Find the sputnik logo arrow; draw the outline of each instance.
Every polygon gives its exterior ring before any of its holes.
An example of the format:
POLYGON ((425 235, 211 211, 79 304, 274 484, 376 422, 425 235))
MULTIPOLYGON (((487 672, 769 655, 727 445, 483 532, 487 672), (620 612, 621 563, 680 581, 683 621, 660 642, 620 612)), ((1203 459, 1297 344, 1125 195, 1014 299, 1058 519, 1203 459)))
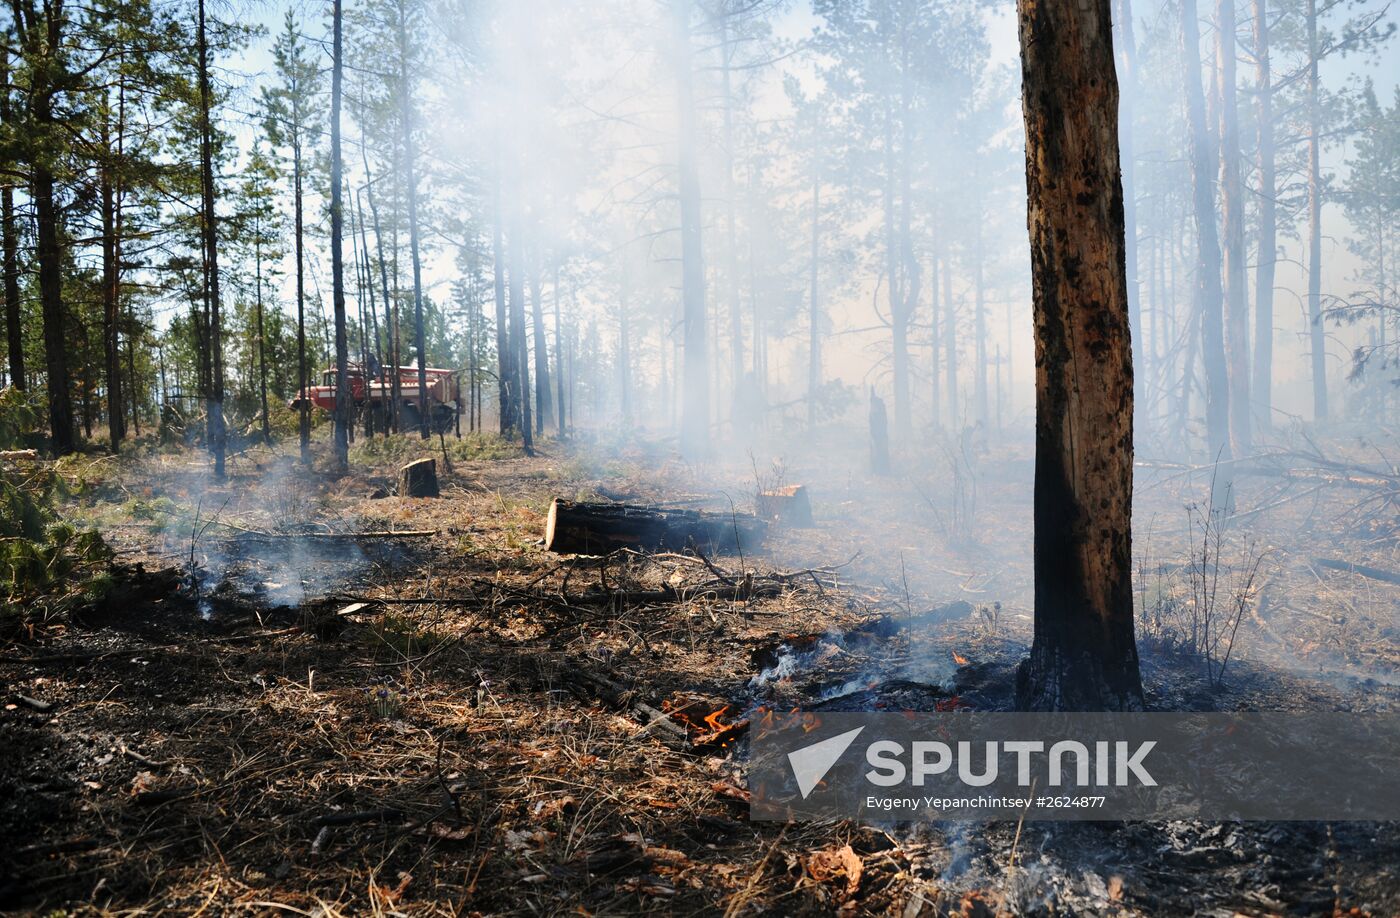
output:
POLYGON ((802 797, 804 801, 825 776, 855 739, 866 728, 862 726, 789 753, 788 757, 802 797))

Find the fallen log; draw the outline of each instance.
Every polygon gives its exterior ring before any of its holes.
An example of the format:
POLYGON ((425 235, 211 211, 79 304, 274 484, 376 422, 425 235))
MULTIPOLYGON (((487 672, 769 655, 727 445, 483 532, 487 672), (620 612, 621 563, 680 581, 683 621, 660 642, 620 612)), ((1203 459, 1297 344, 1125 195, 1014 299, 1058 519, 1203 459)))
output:
POLYGON ((432 458, 424 458, 404 465, 400 471, 400 479, 399 496, 415 498, 438 498, 440 494, 436 470, 436 460, 432 458))
POLYGON ((766 534, 767 524, 755 516, 737 513, 715 513, 691 510, 651 508, 624 504, 577 502, 555 498, 550 507, 545 536, 545 550, 563 554, 604 554, 624 548, 643 551, 682 550, 689 548, 718 552, 750 551, 759 548, 766 534))
POLYGON ((1312 563, 1317 566, 1333 570, 1349 573, 1353 573, 1370 579, 1393 584, 1400 584, 1400 573, 1339 560, 1324 558, 1313 558, 1312 563))
POLYGON ((767 520, 780 522, 793 527, 813 527, 814 523, 808 491, 804 485, 793 485, 783 487, 763 490, 758 493, 756 500, 756 515, 767 520))

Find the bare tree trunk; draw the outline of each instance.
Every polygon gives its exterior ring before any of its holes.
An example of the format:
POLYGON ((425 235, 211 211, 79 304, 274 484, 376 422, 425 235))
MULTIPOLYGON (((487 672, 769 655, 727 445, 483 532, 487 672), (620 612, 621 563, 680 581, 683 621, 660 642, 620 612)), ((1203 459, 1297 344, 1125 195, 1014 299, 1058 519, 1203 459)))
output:
POLYGON ((499 410, 500 433, 505 437, 519 428, 519 416, 517 404, 513 353, 510 344, 506 292, 506 267, 504 250, 502 201, 500 169, 502 163, 497 155, 493 192, 493 252, 499 410))
POLYGON ((410 248, 413 275, 415 348, 417 353, 420 429, 420 438, 428 439, 432 414, 431 405, 428 399, 426 342, 423 311, 421 266, 417 209, 416 154, 413 130, 413 113, 407 66, 408 48, 406 21, 405 0, 399 0, 397 7, 397 31, 399 62, 401 128, 403 141, 410 248))
MULTIPOLYGON (((1213 184, 1217 174, 1216 150, 1205 116, 1205 103, 1201 80, 1196 0, 1183 0, 1181 12, 1187 111, 1192 151, 1193 210, 1197 241, 1196 299, 1201 321, 1201 339, 1206 381, 1206 406, 1207 436, 1211 460, 1222 462, 1230 458, 1228 378, 1224 346, 1221 268, 1222 258, 1217 234, 1213 184)), ((1226 507, 1230 466, 1224 465, 1212 498, 1212 508, 1226 507)))
POLYGON ((348 365, 343 245, 344 204, 343 197, 341 134, 342 74, 343 70, 342 25, 342 0, 332 0, 333 40, 332 82, 330 124, 331 162, 330 191, 332 297, 334 322, 336 381, 335 391, 334 444, 336 466, 342 471, 348 470, 348 450, 351 398, 348 365))
MULTIPOLYGON (((22 391, 27 388, 27 383, 23 347, 23 333, 19 281, 18 248, 19 243, 14 209, 13 186, 10 179, 5 178, 0 185, 0 245, 3 249, 3 287, 7 336, 8 364, 11 385, 22 391)), ((12 117, 9 77, 9 48, 0 48, 0 122, 8 123, 12 117)))
POLYGON ((1325 332, 1321 312, 1321 228, 1320 117, 1318 102, 1318 69, 1317 0, 1307 0, 1306 27, 1308 57, 1307 68, 1308 168, 1308 310, 1314 414, 1314 421, 1324 421, 1329 414, 1326 378, 1325 332))
POLYGON ((976 420, 984 425, 988 423, 989 406, 987 376, 987 337, 983 263, 984 259, 982 226, 983 212, 979 196, 973 222, 974 239, 973 244, 974 324, 976 373, 974 379, 974 391, 976 420))
POLYGON ((116 194, 113 184, 109 130, 103 112, 102 148, 109 161, 99 166, 102 228, 102 279, 103 336, 107 401, 108 427, 111 449, 116 453, 125 434, 125 416, 122 394, 122 370, 120 361, 119 334, 120 325, 119 248, 116 209, 116 194))
POLYGON ((304 182, 302 152, 302 120, 300 87, 295 87, 292 92, 293 115, 291 128, 292 134, 294 221, 295 277, 297 323, 298 409, 298 435, 300 460, 305 464, 310 464, 310 402, 307 396, 310 383, 306 345, 304 195, 304 182))
MULTIPOLYGON (((36 254, 45 351, 45 366, 50 428, 54 453, 65 456, 76 449, 74 419, 70 389, 66 309, 63 299, 61 271, 63 255, 59 212, 55 196, 56 177, 47 155, 41 151, 32 169, 32 193, 35 216, 36 254)), ((34 121, 45 131, 55 123, 52 97, 54 90, 48 78, 48 66, 35 67, 30 88, 30 105, 34 121)), ((46 42, 49 49, 56 49, 61 41, 62 14, 60 5, 56 3, 43 20, 48 32, 42 39, 26 33, 28 43, 46 42)), ((31 21, 28 32, 40 27, 31 21)))
POLYGON ((201 125, 201 162, 204 214, 203 231, 207 277, 206 291, 209 332, 211 387, 206 395, 208 436, 215 463, 214 474, 220 480, 225 476, 226 431, 223 410, 224 389, 220 289, 218 258, 216 198, 213 159, 212 93, 210 79, 204 0, 198 0, 198 24, 199 90, 201 125))
POLYGON ((721 38, 720 43, 723 107, 723 139, 725 155, 724 177, 726 210, 725 219, 725 281, 729 312, 731 365, 731 384, 736 394, 742 385, 744 360, 737 246, 735 184, 733 172, 734 146, 732 81, 731 77, 733 50, 728 31, 728 13, 726 8, 720 15, 721 38))
POLYGON ((809 430, 815 428, 818 393, 821 387, 822 367, 821 340, 821 310, 819 296, 820 222, 821 210, 820 192, 821 180, 819 168, 813 169, 811 208, 811 250, 809 270, 809 322, 807 422, 809 430))
MULTIPOLYGON (((633 425, 631 398, 630 300, 630 261, 624 260, 620 282, 619 301, 619 331, 617 365, 618 374, 619 402, 622 424, 625 429, 633 425)), ((628 259, 629 255, 624 248, 623 259, 628 259)))
POLYGON ((1220 92, 1220 173, 1224 235, 1225 340, 1229 367, 1230 404, 1230 427, 1233 454, 1246 457, 1252 451, 1247 292, 1243 186, 1241 176, 1236 87, 1236 0, 1217 0, 1217 56, 1220 92))
POLYGON ((1131 511, 1133 456, 1133 375, 1125 262, 1123 201, 1118 162, 1117 95, 1108 0, 1018 0, 1019 16, 1036 349, 1037 415, 1034 514, 1035 619, 1032 652, 1018 673, 1018 701, 1023 708, 1057 710, 1142 710, 1143 699, 1135 641, 1131 581, 1131 511))
POLYGON ((1275 269, 1277 261, 1276 174, 1272 80, 1269 45, 1269 29, 1266 0, 1253 0, 1253 26, 1256 67, 1256 105, 1259 182, 1258 225, 1258 246, 1255 282, 1255 330, 1252 397, 1256 406, 1256 420, 1262 430, 1268 431, 1272 426, 1272 406, 1273 308, 1275 269))
POLYGON ((391 294, 378 210, 373 189, 373 179, 369 164, 366 144, 362 143, 361 148, 363 165, 366 175, 366 194, 376 237, 376 252, 378 263, 385 322, 385 345, 388 350, 390 397, 387 415, 388 428, 396 433, 400 430, 401 382, 399 369, 400 361, 396 315, 391 294))
POLYGON ((710 410, 705 281, 702 247, 702 222, 690 32, 691 0, 673 0, 677 113, 678 119, 679 201, 680 205, 684 342, 683 401, 681 432, 681 453, 689 459, 696 459, 709 453, 710 410))
POLYGON ((555 360, 554 370, 557 387, 557 402, 555 407, 557 423, 557 431, 560 439, 567 435, 567 429, 565 411, 565 401, 564 354, 562 342, 562 329, 560 299, 560 273, 557 255, 554 266, 552 295, 553 305, 555 360))
POLYGON ((958 379, 957 336, 957 315, 951 287, 952 275, 950 266, 945 263, 943 272, 943 299, 946 315, 946 322, 943 334, 948 401, 948 421, 951 429, 956 430, 960 424, 958 379))
POLYGON ((534 353, 536 402, 535 429, 537 435, 543 436, 546 426, 553 423, 553 414, 547 342, 547 331, 544 325, 540 278, 538 274, 540 259, 536 257, 531 275, 531 305, 533 329, 533 349, 534 353))
POLYGON ((523 239, 517 194, 512 205, 511 223, 507 251, 509 274, 510 347, 514 374, 512 385, 519 414, 519 427, 522 437, 522 447, 528 456, 533 454, 532 418, 531 414, 529 352, 526 335, 524 292, 523 239))
POLYGON ((933 430, 938 431, 942 426, 942 401, 940 359, 940 341, 941 305, 939 296, 940 268, 939 264, 941 236, 935 240, 930 260, 930 286, 932 306, 931 315, 931 362, 930 369, 932 420, 933 430))
POLYGON ((262 256, 261 221, 259 216, 255 221, 254 234, 256 279, 255 284, 256 333, 262 437, 265 443, 271 444, 270 420, 267 389, 267 373, 263 291, 262 286, 262 256))

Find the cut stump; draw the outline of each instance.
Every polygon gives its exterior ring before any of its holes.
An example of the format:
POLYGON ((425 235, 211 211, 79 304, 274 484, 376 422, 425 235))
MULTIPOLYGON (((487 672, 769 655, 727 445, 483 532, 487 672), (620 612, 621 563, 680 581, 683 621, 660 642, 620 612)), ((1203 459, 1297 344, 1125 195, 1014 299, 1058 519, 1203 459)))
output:
POLYGON ((791 527, 811 527, 815 525, 807 489, 802 484, 760 491, 757 496, 756 503, 757 516, 767 520, 780 522, 791 527))
POLYGON ((436 471, 436 460, 432 458, 425 458, 406 464, 401 468, 399 493, 400 497, 438 498, 440 494, 436 471))
POLYGON ((645 551, 682 551, 688 548, 721 553, 756 550, 766 535, 767 523, 750 514, 713 513, 690 510, 652 508, 622 504, 578 502, 555 498, 550 508, 545 537, 545 549, 556 553, 601 555, 623 548, 645 551))

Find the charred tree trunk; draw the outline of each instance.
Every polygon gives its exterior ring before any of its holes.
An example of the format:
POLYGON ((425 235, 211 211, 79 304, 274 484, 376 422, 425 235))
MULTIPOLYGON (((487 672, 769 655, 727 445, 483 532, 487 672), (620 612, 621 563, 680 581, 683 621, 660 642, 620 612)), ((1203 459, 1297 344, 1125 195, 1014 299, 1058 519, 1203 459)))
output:
POLYGON ((973 266, 975 358, 976 372, 974 379, 974 390, 976 421, 986 426, 989 420, 989 401, 987 375, 988 360, 987 349, 987 335, 983 263, 984 259, 982 225, 983 214, 980 198, 974 218, 973 266))
MULTIPOLYGON (((1211 460, 1221 462, 1230 459, 1228 375, 1224 347, 1222 282, 1221 277, 1222 256, 1218 239, 1213 185, 1217 175, 1216 151, 1205 114, 1205 97, 1202 89, 1196 0, 1183 0, 1180 14, 1184 54, 1183 59, 1189 132, 1192 150, 1193 213, 1197 240, 1196 300, 1201 322, 1202 357, 1205 371, 1207 439, 1211 460)), ((1227 470, 1216 482, 1217 486, 1212 498, 1212 508, 1222 508, 1228 503, 1229 475, 1227 470)))
MULTIPOLYGON (((341 0, 332 0, 333 54, 330 124, 331 166, 330 186, 331 258, 336 377, 335 396, 334 445, 336 466, 343 471, 347 470, 351 396, 348 369, 348 352, 344 274, 343 239, 344 212, 341 143, 341 113, 343 64, 341 0)), ((420 393, 423 397, 423 416, 427 416, 426 387, 420 378, 420 393)))
POLYGON ((676 90, 678 126, 679 197, 681 236, 683 324, 684 328, 684 365, 682 391, 681 453, 689 459, 696 459, 709 453, 710 406, 705 279, 702 248, 701 200, 690 36, 691 0, 673 0, 676 90))
MULTIPOLYGON (((19 280, 18 250, 19 242, 14 208, 13 185, 7 177, 0 186, 0 255, 3 259, 3 288, 10 384, 20 391, 27 389, 27 383, 23 347, 23 335, 19 280)), ((9 77, 9 49, 0 47, 0 122, 10 122, 12 118, 9 77)))
POLYGON ((214 475, 221 480, 225 474, 226 430, 223 412, 224 382, 217 220, 213 154, 212 95, 204 0, 198 0, 198 21, 199 92, 201 125, 201 164, 204 216, 203 235, 207 281, 206 293, 209 335, 208 341, 211 382, 206 394, 208 439, 214 458, 214 475))
POLYGON ((556 498, 550 506, 545 537, 545 550, 565 554, 604 554, 623 548, 646 551, 683 551, 691 548, 721 552, 750 551, 761 546, 768 524, 749 514, 663 509, 619 504, 575 502, 556 498))
POLYGON ((1320 117, 1318 97, 1319 80, 1318 69, 1319 52, 1317 32, 1317 0, 1307 0, 1306 27, 1308 57, 1307 71, 1308 167, 1308 311, 1314 415, 1315 422, 1325 420, 1329 415, 1325 354, 1325 336, 1321 308, 1321 209, 1322 181, 1320 171, 1320 117))
POLYGON ((1255 332, 1252 395, 1256 408, 1257 422, 1265 432, 1272 427, 1273 290, 1277 257, 1276 174, 1272 80, 1269 45, 1270 39, 1266 0, 1253 0, 1253 27, 1256 68, 1256 105, 1259 184, 1257 262, 1255 280, 1255 332))
POLYGON ((1236 0, 1217 0, 1217 53, 1220 93, 1220 173, 1224 235, 1225 342, 1229 367, 1230 407, 1230 428, 1233 454, 1246 457, 1251 451, 1251 409, 1249 367, 1248 308, 1244 230, 1244 199, 1241 175, 1236 88, 1236 0))
POLYGON ((1134 367, 1138 378, 1146 382, 1150 377, 1145 356, 1145 339, 1141 307, 1138 255, 1135 166, 1134 123, 1133 113, 1137 90, 1137 53, 1132 5, 1132 0, 1116 0, 1117 6, 1115 45, 1118 53, 1120 93, 1118 126, 1124 209, 1124 224, 1125 260, 1134 367))
POLYGON ((1130 520, 1133 460, 1133 376, 1125 263, 1123 203, 1117 144, 1117 91, 1108 0, 1019 0, 1028 201, 1036 343, 1037 420, 1034 513, 1035 618, 1033 648, 1018 674, 1018 701, 1023 708, 1057 710, 1141 710, 1143 699, 1133 627, 1130 520))

